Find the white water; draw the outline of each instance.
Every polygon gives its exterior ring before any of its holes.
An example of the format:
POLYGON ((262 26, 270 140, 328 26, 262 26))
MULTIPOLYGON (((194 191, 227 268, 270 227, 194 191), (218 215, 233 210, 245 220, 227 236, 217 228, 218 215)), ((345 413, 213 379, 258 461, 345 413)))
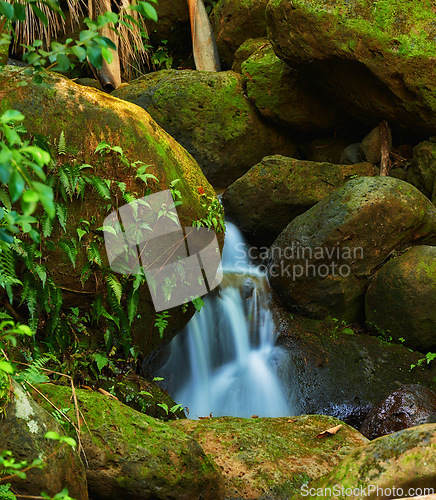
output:
POLYGON ((243 270, 253 271, 253 265, 246 256, 246 247, 240 232, 233 224, 227 223, 226 239, 222 259, 224 279, 219 290, 219 295, 204 297, 205 307, 192 318, 186 329, 171 342, 169 356, 165 364, 155 374, 162 377, 168 390, 175 401, 188 408, 190 418, 205 416, 232 416, 249 417, 253 415, 272 417, 290 415, 290 409, 278 373, 283 354, 281 348, 274 346, 275 337, 274 326, 269 308, 270 296, 265 277, 256 272, 249 277, 243 270), (248 290, 243 298, 239 289, 248 290))

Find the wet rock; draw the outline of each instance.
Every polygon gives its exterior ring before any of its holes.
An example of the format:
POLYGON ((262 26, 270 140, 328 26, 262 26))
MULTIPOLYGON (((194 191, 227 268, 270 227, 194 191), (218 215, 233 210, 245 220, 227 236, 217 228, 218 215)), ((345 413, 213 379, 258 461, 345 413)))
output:
POLYGON ((247 299, 251 297, 255 289, 255 285, 254 281, 250 278, 247 278, 244 282, 241 290, 243 299, 247 299))
POLYGON ((386 263, 374 276, 366 294, 366 320, 369 329, 373 331, 384 331, 396 341, 402 340, 406 346, 424 353, 436 351, 436 246, 421 245, 413 248, 386 263))
POLYGON ((309 491, 317 492, 316 497, 329 500, 333 497, 329 493, 335 487, 343 488, 344 494, 339 493, 336 497, 341 500, 349 499, 358 500, 364 497, 370 500, 376 500, 402 497, 414 488, 421 492, 426 488, 434 488, 436 481, 436 424, 426 424, 378 438, 367 445, 353 451, 329 474, 317 481, 308 484, 305 497, 301 492, 292 497, 292 500, 301 500, 307 497, 309 491))
POLYGON ((364 177, 348 181, 344 186, 292 221, 284 230, 270 248, 270 260, 268 271, 269 283, 287 306, 308 315, 323 317, 330 315, 346 321, 362 321, 364 317, 364 295, 371 277, 392 251, 406 244, 417 244, 425 237, 434 242, 436 237, 436 209, 422 193, 408 183, 389 177, 364 177))
POLYGON ((78 500, 88 500, 88 493, 85 469, 77 451, 57 441, 47 439, 43 436, 49 431, 56 432, 60 435, 65 435, 62 429, 53 416, 39 405, 25 392, 21 386, 13 382, 13 399, 6 408, 5 417, 0 422, 0 450, 9 450, 17 463, 25 459, 30 465, 35 458, 44 460, 44 468, 31 468, 26 472, 27 478, 23 479, 16 477, 8 480, 16 494, 28 496, 33 495, 39 497, 42 491, 53 497, 63 489, 67 488, 70 496, 78 500))
POLYGON ((436 417, 436 394, 429 389, 420 385, 405 385, 390 394, 371 411, 364 421, 359 430, 364 435, 371 440, 381 436, 426 423, 432 417, 436 417))
POLYGON ((337 114, 330 102, 324 100, 312 88, 311 82, 303 78, 300 74, 277 57, 270 43, 262 46, 241 64, 241 71, 245 81, 247 95, 259 111, 262 116, 285 126, 301 131, 305 131, 333 127, 337 122, 337 114))
POLYGON ((277 55, 292 67, 304 72, 317 83, 327 99, 332 99, 357 119, 372 124, 385 120, 392 124, 397 124, 409 133, 413 131, 434 135, 436 130, 436 103, 433 90, 436 85, 436 77, 433 60, 436 47, 433 6, 430 1, 418 5, 413 0, 383 1, 383 7, 375 9, 373 1, 365 0, 357 4, 348 0, 307 2, 302 0, 271 0, 266 9, 267 33, 277 55))
POLYGON ((387 338, 380 338, 363 333, 361 329, 346 324, 334 318, 319 320, 304 318, 291 313, 275 303, 272 311, 278 334, 277 344, 286 349, 286 361, 282 376, 289 395, 289 399, 296 413, 320 413, 334 416, 358 429, 371 410, 390 393, 407 384, 420 384, 436 392, 436 364, 427 365, 425 370, 419 369, 410 370, 410 366, 422 358, 422 354, 411 351, 402 345, 389 343, 387 338))
POLYGON ((413 150, 413 155, 411 165, 407 172, 407 181, 414 185, 428 197, 432 202, 436 204, 436 143, 428 141, 426 141, 417 145, 413 150))
POLYGON ((210 72, 165 70, 144 76, 117 90, 112 95, 134 103, 143 108, 173 137, 195 157, 209 181, 217 187, 226 187, 243 174, 266 154, 284 154, 295 157, 296 145, 290 138, 269 125, 261 121, 255 108, 244 95, 242 75, 228 71, 216 73, 210 72))
POLYGON ((260 246, 270 245, 292 219, 303 213, 327 196, 354 176, 368 176, 375 175, 375 170, 371 164, 361 164, 350 166, 311 162, 277 155, 263 158, 261 162, 254 166, 245 174, 228 187, 224 193, 222 199, 226 214, 236 220, 241 230, 255 243, 260 246))
MULTIPOLYGON (((224 486, 222 476, 211 459, 207 457, 198 443, 178 429, 171 427, 166 423, 138 412, 113 399, 96 392, 76 389, 78 402, 87 424, 82 427, 82 443, 88 460, 87 473, 89 493, 93 498, 109 500, 124 500, 177 498, 183 500, 216 500, 224 498, 224 486)), ((70 398, 71 394, 70 388, 45 384, 38 388, 59 407, 64 408, 71 406, 70 398)))
POLYGON ((223 67, 231 68, 234 60, 234 54, 243 42, 250 38, 266 37, 265 9, 269 0, 219 0, 213 10, 210 17, 217 44, 219 54, 223 67))
POLYGON ((194 421, 190 420, 171 422, 171 426, 184 431, 201 444, 205 450, 221 468, 226 482, 226 499, 235 499, 273 498, 277 500, 286 500, 310 479, 315 479, 327 473, 355 448, 366 444, 367 440, 360 433, 344 424, 338 433, 326 439, 316 439, 317 435, 325 430, 341 424, 337 419, 320 415, 302 415, 297 417, 271 418, 254 418, 250 419, 222 417, 194 421))

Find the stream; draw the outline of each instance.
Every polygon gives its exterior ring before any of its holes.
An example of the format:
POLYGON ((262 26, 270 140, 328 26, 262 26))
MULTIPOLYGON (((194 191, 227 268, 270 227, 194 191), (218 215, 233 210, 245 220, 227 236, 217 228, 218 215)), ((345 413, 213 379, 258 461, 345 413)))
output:
POLYGON ((248 417, 255 415, 262 417, 275 417, 293 414, 286 392, 280 378, 285 362, 284 350, 275 345, 276 336, 270 308, 270 291, 266 278, 248 258, 248 247, 237 227, 228 221, 222 258, 223 280, 216 293, 204 297, 204 308, 195 314, 185 329, 173 339, 165 351, 165 362, 156 370, 155 375, 163 378, 165 388, 176 402, 184 405, 188 417, 193 419, 210 415, 248 417))

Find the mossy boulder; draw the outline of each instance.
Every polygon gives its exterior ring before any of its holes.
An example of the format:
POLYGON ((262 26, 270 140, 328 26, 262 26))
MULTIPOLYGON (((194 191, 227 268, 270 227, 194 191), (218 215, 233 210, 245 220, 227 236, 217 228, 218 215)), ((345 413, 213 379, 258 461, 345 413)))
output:
POLYGON ((257 38, 266 36, 265 10, 269 0, 219 0, 213 10, 210 17, 217 44, 219 54, 223 67, 231 68, 234 58, 234 54, 241 44, 246 40, 250 38, 257 38))
POLYGON ((397 342, 402 338, 405 346, 424 353, 436 351, 436 246, 429 246, 423 245, 412 248, 401 255, 390 260, 377 272, 371 282, 366 295, 366 319, 368 327, 372 330, 385 332, 397 342))
POLYGON ((374 1, 324 0, 309 2, 302 0, 270 0, 266 12, 268 36, 277 55, 291 66, 304 72, 318 82, 327 100, 332 98, 354 117, 374 125, 384 119, 401 127, 409 132, 413 130, 434 135, 436 128, 436 100, 434 92, 436 85, 435 59, 436 53, 436 34, 434 4, 431 0, 427 0, 417 3, 412 0, 380 0, 375 7, 374 1))
POLYGON ((392 343, 388 336, 380 337, 369 335, 361 329, 342 322, 335 318, 326 318, 322 320, 311 319, 291 314, 284 308, 275 304, 273 308, 273 317, 277 328, 278 336, 277 343, 286 350, 286 378, 284 383, 288 390, 290 403, 296 413, 314 413, 331 415, 359 429, 371 410, 401 385, 410 384, 419 384, 436 392, 436 365, 431 364, 423 368, 410 370, 411 365, 416 364, 423 354, 408 350, 405 346, 392 343))
POLYGON ((261 246, 269 246, 292 220, 306 211, 355 176, 372 176, 376 174, 374 167, 367 163, 363 163, 349 166, 305 161, 277 155, 263 158, 261 162, 254 166, 245 174, 228 187, 222 196, 226 214, 236 220, 240 228, 250 240, 261 246))
MULTIPOLYGON (((96 392, 76 389, 78 404, 86 424, 82 424, 82 443, 88 462, 86 471, 89 491, 92 498, 110 500, 124 500, 177 498, 189 500, 200 499, 216 500, 224 498, 224 489, 223 478, 214 463, 204 452, 199 444, 179 429, 171 427, 166 423, 138 412, 113 399, 96 392)), ((41 392, 60 408, 71 407, 71 388, 45 384, 38 387, 41 392)), ((75 413, 71 411, 72 419, 75 413)))
POLYGON ((407 171, 407 181, 417 187, 421 191, 436 205, 436 142, 424 141, 413 148, 413 155, 410 167, 407 171))
POLYGON ((261 121, 254 106, 245 98, 242 76, 229 71, 216 73, 185 70, 164 70, 152 74, 146 75, 118 89, 112 95, 134 103, 148 111, 157 122, 194 156, 209 181, 217 187, 225 187, 242 175, 266 154, 286 154, 294 157, 297 147, 291 140, 271 126, 261 121))
POLYGON ((333 488, 337 488, 335 498, 339 500, 358 500, 362 498, 373 500, 403 496, 414 488, 422 492, 424 488, 434 488, 436 481, 436 424, 425 424, 379 438, 349 454, 331 473, 317 481, 311 483, 301 492, 292 497, 292 500, 300 500, 307 498, 307 494, 311 494, 313 498, 330 499, 333 488))
POLYGON ((231 70, 237 73, 241 73, 241 64, 249 58, 253 54, 264 47, 271 45, 267 38, 263 37, 259 38, 250 38, 244 41, 235 53, 235 58, 231 68, 231 70))
MULTIPOLYGON (((86 192, 83 200, 75 198, 67 204, 67 222, 66 232, 57 224, 50 238, 57 243, 53 250, 45 253, 44 258, 55 282, 61 286, 63 291, 64 309, 79 307, 83 313, 88 311, 97 294, 106 294, 106 282, 97 269, 93 279, 88 279, 83 285, 80 272, 88 261, 87 250, 91 244, 97 244, 100 251, 103 267, 107 266, 107 259, 103 241, 97 229, 101 227, 106 216, 125 202, 117 183, 124 183, 126 191, 139 198, 150 192, 157 192, 169 188, 172 181, 180 179, 177 188, 181 194, 183 203, 178 209, 181 226, 191 226, 193 221, 203 218, 207 212, 203 200, 215 198, 215 193, 193 158, 141 108, 128 102, 120 100, 91 88, 78 85, 57 74, 46 74, 42 85, 36 84, 13 68, 8 68, 0 74, 0 88, 6 84, 9 90, 2 95, 1 110, 17 109, 25 115, 25 127, 32 136, 36 136, 48 146, 59 169, 64 165, 93 165, 81 173, 94 175, 111 183, 111 198, 106 199, 91 191, 86 192), (146 186, 136 175, 136 170, 130 163, 140 161, 149 166, 147 172, 156 176, 157 181, 150 180, 146 186), (62 240, 69 241, 75 238, 78 249, 75 266, 57 244, 62 240), (118 153, 96 154, 95 149, 101 141, 122 148, 124 159, 118 153), (87 234, 78 242, 77 230, 81 225, 81 218, 90 223, 87 234), (62 131, 65 138, 64 151, 59 155, 58 148, 62 131), (28 84, 24 87, 10 88, 17 80, 28 84)), ((139 346, 146 358, 155 349, 168 341, 188 322, 194 311, 193 306, 184 314, 181 307, 172 309, 169 324, 162 339, 154 326, 155 312, 147 286, 143 285, 140 290, 138 313, 141 317, 133 322, 134 343, 139 346)), ((222 245, 224 235, 220 232, 219 239, 222 245)))
POLYGON ((205 451, 219 465, 226 480, 226 499, 261 498, 287 499, 309 480, 317 478, 327 473, 354 449, 368 443, 360 433, 344 424, 335 435, 320 439, 316 435, 343 423, 334 418, 320 415, 303 415, 296 417, 274 418, 256 418, 248 419, 227 417, 211 418, 197 421, 189 420, 172 422, 171 426, 184 431, 202 445, 205 451))
POLYGON ((154 383, 134 374, 125 374, 122 379, 110 377, 100 376, 96 385, 100 388, 108 392, 116 397, 124 404, 140 412, 165 421, 171 419, 186 418, 183 410, 179 407, 173 411, 170 409, 177 406, 175 402, 169 395, 169 394, 154 383))
POLYGON ((337 114, 330 101, 320 98, 318 90, 313 88, 312 82, 302 77, 299 72, 289 66, 283 61, 277 57, 270 43, 260 48, 246 59, 241 65, 241 72, 245 80, 247 95, 259 111, 262 116, 278 123, 300 131, 305 131, 333 127, 337 122, 337 114))
POLYGON ((405 244, 420 244, 424 236, 434 243, 436 236, 436 210, 429 200, 413 186, 403 181, 388 177, 363 177, 348 181, 345 185, 291 222, 283 231, 270 248, 270 258, 268 273, 270 284, 287 306, 308 315, 323 317, 329 315, 351 322, 364 320, 364 296, 371 277, 393 250, 401 248, 405 244))
POLYGON ((5 416, 0 420, 0 451, 9 450, 16 462, 27 461, 29 465, 38 458, 44 462, 43 468, 31 468, 26 472, 27 478, 23 479, 16 477, 7 480, 11 485, 15 493, 27 496, 31 495, 39 496, 43 491, 53 497, 63 489, 67 488, 70 496, 78 500, 88 500, 88 494, 85 470, 76 447, 75 449, 58 441, 46 439, 44 435, 49 431, 55 432, 62 436, 66 435, 59 424, 52 415, 35 402, 19 384, 13 382, 12 400, 6 408, 5 416))

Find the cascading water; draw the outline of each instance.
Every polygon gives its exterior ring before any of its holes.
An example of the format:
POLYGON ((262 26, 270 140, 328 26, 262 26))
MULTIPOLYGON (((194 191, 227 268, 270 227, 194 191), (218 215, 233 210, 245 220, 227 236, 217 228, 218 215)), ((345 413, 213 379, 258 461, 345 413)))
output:
POLYGON ((224 277, 217 294, 205 297, 203 309, 192 318, 186 329, 169 344, 169 355, 164 365, 155 374, 164 378, 166 387, 173 399, 188 409, 190 419, 202 416, 233 416, 248 417, 252 415, 265 416, 285 416, 291 413, 278 373, 283 357, 283 350, 275 345, 274 325, 269 307, 270 293, 266 279, 248 259, 248 248, 236 226, 228 222, 222 260, 224 277))

